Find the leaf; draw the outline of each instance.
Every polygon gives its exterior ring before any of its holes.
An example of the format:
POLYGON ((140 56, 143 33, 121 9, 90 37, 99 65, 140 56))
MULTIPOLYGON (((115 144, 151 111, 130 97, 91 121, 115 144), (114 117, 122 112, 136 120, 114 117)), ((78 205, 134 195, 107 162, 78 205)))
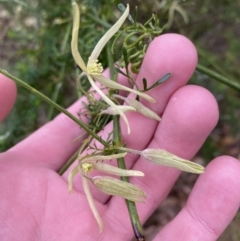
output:
POLYGON ((144 88, 144 91, 148 90, 147 89, 147 82, 146 78, 143 78, 142 80, 144 88))
POLYGON ((147 91, 154 88, 168 80, 171 76, 171 73, 168 73, 166 74, 162 77, 160 79, 147 89, 144 91, 147 91))

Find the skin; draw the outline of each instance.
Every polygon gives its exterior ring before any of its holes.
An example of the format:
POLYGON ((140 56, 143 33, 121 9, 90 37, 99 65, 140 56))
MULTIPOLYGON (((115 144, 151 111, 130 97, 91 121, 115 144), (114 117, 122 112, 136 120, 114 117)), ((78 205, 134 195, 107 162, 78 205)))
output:
MULTIPOLYGON (((67 117, 60 115, 8 151, 0 154, 0 240, 59 240, 82 240, 86 241, 97 240, 113 240, 117 241, 132 240, 132 230, 124 200, 118 197, 110 197, 93 188, 93 195, 96 201, 96 205, 103 219, 104 231, 100 234, 83 192, 79 175, 74 180, 74 191, 69 195, 67 189, 67 177, 69 170, 61 177, 56 172, 76 150, 80 143, 71 141, 83 131, 67 117)), ((148 93, 157 100, 156 104, 146 104, 162 117, 162 122, 157 122, 146 118, 137 113, 127 113, 131 128, 131 135, 126 135, 126 126, 122 122, 123 138, 128 147, 136 149, 151 148, 162 148, 184 158, 191 159, 199 149, 218 121, 218 107, 213 95, 207 90, 201 87, 191 85, 185 86, 194 71, 197 61, 196 49, 190 41, 182 36, 174 34, 166 34, 155 39, 150 46, 143 62, 141 70, 136 78, 139 84, 144 76, 152 84, 169 71, 173 74, 171 79, 148 93)), ((237 159, 227 156, 221 156, 211 161, 206 168, 205 172, 198 179, 185 206, 175 218, 161 230, 153 240, 158 241, 176 240, 181 241, 215 241, 232 220, 238 209, 240 202, 240 165, 237 159)), ((158 166, 143 160, 136 155, 131 154, 127 156, 126 160, 128 167, 145 172, 145 177, 131 178, 131 182, 140 186, 147 194, 146 204, 136 204, 143 223, 155 209, 166 197, 181 172, 167 167, 158 166)), ((0 120, 4 119, 13 106, 16 96, 16 90, 15 83, 0 74, 0 120)), ((81 106, 81 99, 68 109, 76 115, 81 106)), ((100 135, 107 136, 108 131, 112 128, 111 122, 100 135)), ((119 82, 126 84, 126 79, 121 76, 119 82)))

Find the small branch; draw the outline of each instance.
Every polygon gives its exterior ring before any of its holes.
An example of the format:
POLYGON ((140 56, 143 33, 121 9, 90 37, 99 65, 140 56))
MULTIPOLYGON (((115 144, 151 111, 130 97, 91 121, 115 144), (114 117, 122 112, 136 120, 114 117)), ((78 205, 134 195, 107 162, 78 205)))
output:
POLYGON ((75 122, 81 127, 88 133, 102 144, 107 147, 108 145, 108 143, 106 142, 89 128, 86 124, 77 118, 65 109, 59 105, 43 94, 23 81, 12 75, 5 70, 4 70, 0 68, 0 73, 10 78, 28 90, 32 93, 39 97, 46 102, 52 106, 59 111, 63 113, 75 122))
POLYGON ((79 150, 77 150, 71 157, 61 168, 58 172, 59 175, 63 175, 75 160, 76 160, 78 156, 79 150))
POLYGON ((236 90, 240 92, 240 83, 238 83, 235 81, 229 79, 209 69, 199 64, 198 64, 196 68, 196 70, 216 80, 236 90))
POLYGON ((95 16, 94 15, 93 13, 86 13, 87 16, 91 19, 97 23, 98 23, 102 26, 108 29, 108 27, 109 29, 112 25, 102 20, 95 16))

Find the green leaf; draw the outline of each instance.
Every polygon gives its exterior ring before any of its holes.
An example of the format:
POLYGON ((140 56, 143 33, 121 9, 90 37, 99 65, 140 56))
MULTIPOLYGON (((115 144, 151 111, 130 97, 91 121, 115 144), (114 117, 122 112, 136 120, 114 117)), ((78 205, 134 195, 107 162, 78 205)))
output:
POLYGON ((147 82, 146 78, 143 78, 142 80, 144 88, 144 91, 148 90, 147 89, 147 82))
POLYGON ((147 89, 146 90, 144 89, 146 91, 147 91, 154 88, 168 80, 171 76, 171 73, 168 73, 166 74, 162 77, 160 79, 147 89))

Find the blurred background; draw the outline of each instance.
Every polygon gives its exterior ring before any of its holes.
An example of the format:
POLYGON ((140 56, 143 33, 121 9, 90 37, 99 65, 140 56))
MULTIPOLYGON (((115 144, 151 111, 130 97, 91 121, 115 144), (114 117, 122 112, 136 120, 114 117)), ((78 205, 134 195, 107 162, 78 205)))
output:
MULTIPOLYGON (((60 0, 58 2, 51 0, 0 0, 0 67, 8 71, 31 85, 64 107, 70 106, 80 95, 75 86, 75 81, 78 71, 71 55, 70 48, 71 30, 72 22, 70 1, 60 0)), ((215 71, 240 87, 240 2, 228 0, 211 1, 207 0, 197 1, 189 0, 181 1, 173 0, 129 1, 107 0, 86 0, 77 2, 81 4, 82 12, 79 45, 83 59, 87 59, 96 43, 111 23, 115 22, 116 18, 121 14, 117 7, 117 3, 130 3, 133 15, 134 6, 138 6, 138 21, 143 23, 150 18, 152 13, 156 13, 160 21, 160 27, 165 26, 164 33, 173 32, 185 35, 196 45, 199 56, 199 63, 209 69, 215 71)), ((205 165, 213 158, 219 155, 230 155, 240 159, 240 90, 230 87, 196 70, 189 83, 203 86, 212 92, 219 104, 220 114, 219 122, 195 158, 197 162, 205 165)), ((14 108, 9 116, 0 126, 0 151, 3 152, 52 119, 57 113, 54 109, 26 90, 18 85, 18 97, 14 108)), ((151 239, 155 234, 181 210, 196 180, 196 175, 183 173, 175 185, 169 196, 150 218, 145 225, 147 240, 151 239)), ((240 241, 240 212, 219 239, 221 241, 240 241)), ((103 50, 100 60, 107 67, 107 52, 103 50)), ((87 87, 87 80, 83 85, 87 87)))

